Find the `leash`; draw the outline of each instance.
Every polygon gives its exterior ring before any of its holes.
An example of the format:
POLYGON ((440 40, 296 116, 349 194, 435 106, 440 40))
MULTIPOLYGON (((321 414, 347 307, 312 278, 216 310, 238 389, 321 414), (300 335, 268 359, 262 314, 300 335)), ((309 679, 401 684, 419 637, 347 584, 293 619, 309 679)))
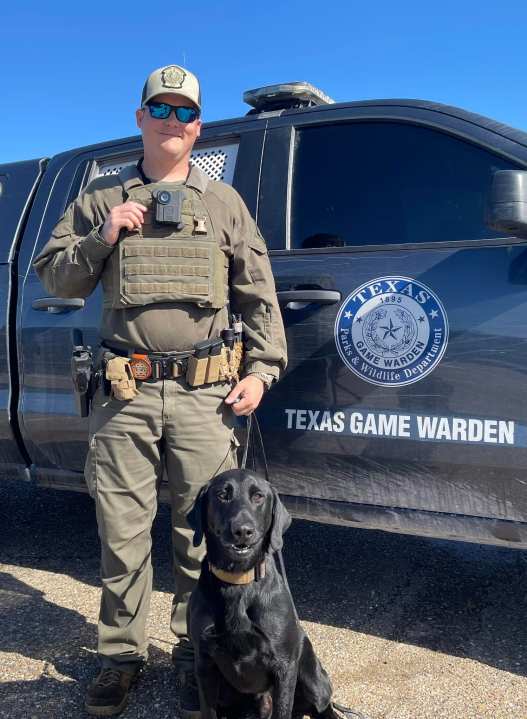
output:
POLYGON ((241 468, 245 470, 247 461, 249 447, 251 446, 251 457, 253 470, 256 470, 256 459, 254 443, 251 444, 251 434, 254 433, 253 426, 257 427, 259 441, 263 460, 265 477, 266 481, 270 482, 268 468, 263 440, 258 421, 255 414, 251 412, 246 419, 246 440, 241 463, 241 468))
MULTIPOLYGON (((264 471, 265 479, 271 484, 263 439, 259 423, 256 414, 252 413, 247 416, 246 427, 246 440, 241 463, 241 468, 245 470, 249 452, 249 448, 251 448, 251 462, 253 470, 256 471, 257 464, 256 459, 255 441, 251 441, 251 436, 256 434, 260 450, 264 471)), ((296 607, 287 578, 282 552, 280 549, 276 554, 278 557, 279 570, 291 601, 295 618, 298 623, 300 622, 296 607)), ((364 714, 356 711, 332 701, 331 706, 347 719, 370 719, 364 714)))
POLYGON ((333 708, 349 719, 370 719, 365 714, 361 713, 339 704, 332 702, 331 705, 333 708))
MULTIPOLYGON (((259 444, 264 470, 265 480, 271 484, 263 439, 259 423, 256 414, 252 413, 247 416, 246 431, 246 441, 241 464, 241 468, 245 470, 248 456, 249 447, 251 447, 252 469, 256 471, 256 460, 255 441, 251 442, 251 436, 256 434, 259 444)), ((299 618, 287 578, 282 552, 280 549, 276 554, 278 558, 279 571, 281 575, 292 603, 295 618, 298 623, 299 618)))
POLYGON ((256 455, 254 443, 251 443, 251 434, 257 433, 258 440, 264 468, 265 479, 271 484, 263 439, 258 420, 255 414, 252 413, 247 416, 246 427, 246 443, 244 449, 241 465, 242 470, 246 468, 249 447, 251 446, 251 457, 253 470, 256 471, 256 455))

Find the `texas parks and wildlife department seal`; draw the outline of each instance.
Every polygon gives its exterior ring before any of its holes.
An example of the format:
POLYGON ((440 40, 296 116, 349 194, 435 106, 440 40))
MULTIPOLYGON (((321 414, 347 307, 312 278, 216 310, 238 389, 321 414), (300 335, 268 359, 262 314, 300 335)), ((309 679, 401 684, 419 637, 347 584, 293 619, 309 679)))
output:
POLYGON ((435 368, 445 352, 448 340, 448 320, 442 303, 429 287, 414 279, 400 276, 385 276, 366 282, 349 295, 340 308, 335 325, 335 340, 340 357, 349 369, 363 380, 373 384, 385 386, 401 386, 421 380, 435 368))

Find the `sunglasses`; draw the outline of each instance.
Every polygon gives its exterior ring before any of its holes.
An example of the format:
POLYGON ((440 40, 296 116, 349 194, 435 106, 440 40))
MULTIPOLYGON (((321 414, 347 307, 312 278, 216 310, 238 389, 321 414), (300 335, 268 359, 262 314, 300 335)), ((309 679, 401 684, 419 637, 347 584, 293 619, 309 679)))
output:
POLYGON ((199 116, 199 112, 195 107, 175 106, 162 102, 150 101, 145 104, 149 110, 151 117, 157 119, 168 119, 172 111, 174 111, 176 117, 179 122, 187 124, 195 121, 199 116))

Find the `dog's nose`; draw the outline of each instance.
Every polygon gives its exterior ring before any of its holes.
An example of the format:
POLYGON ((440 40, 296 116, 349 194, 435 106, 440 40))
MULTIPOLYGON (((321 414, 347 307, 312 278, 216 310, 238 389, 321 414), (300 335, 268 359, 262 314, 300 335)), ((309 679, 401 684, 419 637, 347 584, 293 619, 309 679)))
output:
POLYGON ((239 525, 232 526, 232 529, 231 529, 233 536, 238 543, 246 543, 250 540, 254 533, 254 528, 248 524, 241 524, 239 525))

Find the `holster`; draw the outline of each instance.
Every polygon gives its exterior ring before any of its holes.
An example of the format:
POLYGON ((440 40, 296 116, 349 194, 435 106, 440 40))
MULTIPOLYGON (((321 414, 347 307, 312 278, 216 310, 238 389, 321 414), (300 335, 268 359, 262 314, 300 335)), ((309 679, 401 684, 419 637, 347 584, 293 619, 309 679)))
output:
POLYGON ((73 347, 71 362, 72 381, 74 386, 77 410, 81 417, 89 417, 91 401, 94 391, 94 379, 92 353, 90 346, 77 345, 73 347))
POLYGON ((111 392, 115 399, 122 400, 133 400, 139 393, 136 387, 136 383, 130 365, 130 361, 128 357, 114 356, 110 359, 107 359, 105 365, 105 377, 111 384, 111 392))

